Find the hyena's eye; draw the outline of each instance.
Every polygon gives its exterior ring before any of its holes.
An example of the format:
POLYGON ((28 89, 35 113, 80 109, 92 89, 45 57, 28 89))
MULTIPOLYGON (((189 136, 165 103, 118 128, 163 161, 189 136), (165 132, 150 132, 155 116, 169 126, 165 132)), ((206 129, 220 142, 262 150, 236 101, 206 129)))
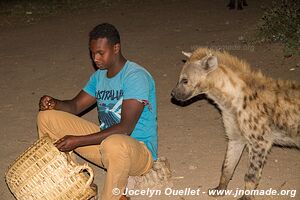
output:
POLYGON ((184 78, 181 80, 181 83, 186 84, 188 83, 188 79, 184 78))

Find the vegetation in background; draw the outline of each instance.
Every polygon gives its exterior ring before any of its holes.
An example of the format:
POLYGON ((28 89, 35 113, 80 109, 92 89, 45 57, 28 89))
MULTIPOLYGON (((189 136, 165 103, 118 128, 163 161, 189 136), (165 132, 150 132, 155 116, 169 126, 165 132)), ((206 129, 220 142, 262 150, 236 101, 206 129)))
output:
POLYGON ((286 56, 295 55, 300 55, 300 0, 275 0, 271 8, 266 9, 262 18, 260 21, 258 28, 258 36, 261 42, 281 42, 284 46, 284 51, 286 56))

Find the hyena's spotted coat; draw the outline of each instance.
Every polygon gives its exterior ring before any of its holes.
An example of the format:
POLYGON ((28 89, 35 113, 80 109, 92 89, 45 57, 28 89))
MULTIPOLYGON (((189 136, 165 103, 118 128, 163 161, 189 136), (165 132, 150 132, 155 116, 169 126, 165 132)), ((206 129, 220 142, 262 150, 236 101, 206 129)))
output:
MULTIPOLYGON (((203 48, 200 48, 192 53, 188 53, 182 52, 189 58, 183 67, 178 83, 172 92, 172 96, 178 100, 184 101, 204 92, 210 98, 215 101, 222 111, 223 120, 228 141, 228 145, 219 185, 216 189, 226 189, 245 146, 249 149, 249 165, 247 173, 245 175, 245 189, 250 190, 255 189, 259 182, 266 157, 273 144, 278 144, 284 146, 293 146, 300 149, 300 86, 294 82, 288 81, 275 80, 262 75, 262 73, 251 70, 247 63, 225 52, 215 51, 203 48)), ((240 199, 251 199, 251 196, 244 196, 240 199)))

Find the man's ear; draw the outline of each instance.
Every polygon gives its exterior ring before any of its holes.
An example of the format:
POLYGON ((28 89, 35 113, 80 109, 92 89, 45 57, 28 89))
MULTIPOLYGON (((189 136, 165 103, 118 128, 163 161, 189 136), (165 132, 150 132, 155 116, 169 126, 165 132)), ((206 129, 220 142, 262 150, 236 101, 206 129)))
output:
POLYGON ((210 55, 205 57, 202 60, 202 64, 201 64, 203 69, 209 73, 210 72, 214 70, 218 67, 218 60, 216 56, 210 55))
POLYGON ((189 58, 191 57, 192 53, 188 52, 182 51, 182 54, 189 58))
POLYGON ((117 54, 119 53, 121 48, 120 43, 118 43, 114 45, 114 53, 117 54))

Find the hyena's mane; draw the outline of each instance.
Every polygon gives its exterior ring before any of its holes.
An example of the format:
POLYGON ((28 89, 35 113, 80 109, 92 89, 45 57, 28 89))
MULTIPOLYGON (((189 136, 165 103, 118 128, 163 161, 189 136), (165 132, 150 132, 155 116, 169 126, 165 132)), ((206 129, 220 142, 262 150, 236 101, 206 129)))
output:
POLYGON ((194 61, 199 60, 208 55, 212 55, 216 56, 218 60, 218 64, 230 69, 236 74, 250 87, 258 88, 263 87, 269 90, 288 89, 293 89, 300 90, 300 85, 293 81, 279 80, 275 80, 262 74, 260 70, 256 70, 252 69, 248 63, 244 60, 240 59, 233 55, 232 55, 225 51, 221 51, 207 48, 197 48, 192 54, 189 61, 194 61))

